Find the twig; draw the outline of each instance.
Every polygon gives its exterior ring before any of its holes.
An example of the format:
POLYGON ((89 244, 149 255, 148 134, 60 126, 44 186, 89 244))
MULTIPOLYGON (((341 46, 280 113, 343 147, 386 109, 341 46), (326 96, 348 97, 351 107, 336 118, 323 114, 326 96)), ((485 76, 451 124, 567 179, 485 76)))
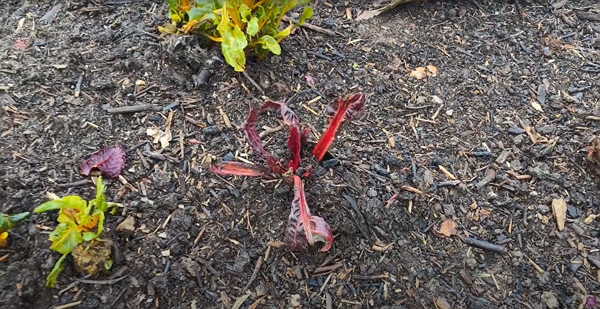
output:
POLYGON ((259 257, 257 260, 255 267, 249 280, 242 290, 242 291, 246 291, 255 280, 256 279, 262 265, 264 259, 262 258, 264 257, 259 257))
POLYGON ((120 299, 127 289, 126 287, 122 289, 113 301, 109 307, 112 308, 114 308, 114 306, 117 302, 120 299))
POLYGON ((476 247, 482 249, 497 252, 504 253, 507 249, 503 246, 491 243, 473 238, 469 237, 459 237, 465 244, 476 247))
MULTIPOLYGON (((336 34, 334 31, 322 28, 311 24, 306 22, 299 26, 318 32, 332 36, 336 34)), ((297 24, 298 20, 285 16, 284 15, 283 19, 284 21, 292 23, 297 24)))
POLYGON ((382 274, 384 275, 371 275, 367 276, 363 275, 355 275, 352 277, 358 280, 373 280, 388 279, 390 275, 386 274, 382 274))
MULTIPOLYGON (((80 283, 77 281, 73 281, 73 282, 63 289, 59 291, 58 295, 60 296, 61 295, 65 292, 69 290, 78 284, 80 283)), ((82 278, 85 279, 91 277, 91 274, 89 274, 85 276, 82 278)))
POLYGON ((143 105, 127 106, 111 108, 107 109, 107 112, 113 114, 132 113, 146 111, 152 110, 153 111, 158 111, 162 110, 162 108, 154 106, 150 104, 141 104, 143 105))
POLYGON ((67 188, 79 186, 85 185, 91 182, 89 181, 91 180, 85 179, 83 180, 72 182, 60 184, 56 185, 61 188, 67 188))
POLYGON ((63 309, 70 308, 76 306, 77 306, 83 302, 81 301, 75 301, 77 302, 73 302, 68 304, 52 307, 55 309, 63 309))
POLYGON ((79 97, 81 90, 81 88, 83 80, 85 74, 86 73, 82 72, 79 77, 78 81, 75 88, 74 95, 77 99, 79 97))
POLYGON ((243 75, 250 81, 252 85, 258 89, 263 95, 265 94, 264 90, 263 90, 258 83, 251 78, 246 71, 242 71, 243 75))
POLYGON ((398 196, 397 192, 396 194, 393 195, 386 203, 386 204, 385 208, 389 208, 391 204, 398 196))
POLYGON ((0 258, 0 263, 1 263, 7 260, 9 255, 7 254, 1 257, 0 258))
POLYGON ((128 277, 128 275, 126 275, 124 276, 116 279, 106 280, 94 280, 82 279, 76 278, 75 280, 81 283, 88 284, 108 285, 111 285, 116 283, 128 277))

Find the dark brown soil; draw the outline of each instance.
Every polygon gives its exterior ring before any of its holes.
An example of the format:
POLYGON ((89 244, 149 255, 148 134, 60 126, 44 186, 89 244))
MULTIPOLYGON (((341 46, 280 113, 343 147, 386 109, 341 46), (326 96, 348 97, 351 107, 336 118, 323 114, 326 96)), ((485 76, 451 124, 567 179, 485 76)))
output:
MULTIPOLYGON (((245 77, 224 64, 217 47, 204 48, 196 38, 160 37, 156 28, 167 21, 167 5, 160 1, 104 1, 65 2, 52 20, 42 18, 55 5, 50 1, 5 1, 0 4, 0 129, 0 212, 29 211, 47 199, 46 192, 93 198, 93 184, 72 184, 86 178, 79 173, 79 165, 93 150, 121 143, 127 150, 127 163, 122 175, 132 186, 108 180, 108 199, 123 204, 116 215, 108 215, 106 237, 112 238, 114 266, 111 273, 70 286, 83 275, 75 273, 70 257, 54 289, 45 288, 45 278, 60 255, 49 250, 48 232, 56 226, 56 214, 35 215, 10 232, 11 245, 0 252, 9 257, 0 264, 0 308, 45 308, 73 303, 78 308, 414 308, 583 308, 586 298, 600 295, 599 221, 584 222, 590 215, 599 214, 600 196, 596 168, 585 160, 587 144, 598 133, 600 52, 600 8, 595 0, 545 2, 541 1, 449 1, 402 5, 373 19, 357 22, 347 19, 345 1, 318 2, 312 24, 337 32, 333 36, 303 28, 282 43, 283 55, 249 63, 246 73, 264 89, 264 94, 245 77), (327 102, 360 88, 370 97, 363 115, 345 127, 330 151, 341 163, 330 169, 320 168, 306 182, 307 199, 313 213, 327 219, 337 236, 330 252, 293 253, 271 245, 282 239, 293 193, 285 186, 254 179, 214 176, 208 162, 232 155, 255 161, 238 127, 250 107, 268 99, 288 101, 303 123, 312 125, 314 133, 321 133, 329 121, 322 113, 327 102), (146 134, 147 127, 163 128, 172 111, 172 142, 164 150, 146 134), (559 232, 552 210, 552 199, 564 198, 568 205, 566 227, 559 232), (466 244, 459 238, 467 235, 483 242, 505 246, 505 252, 485 250, 466 244), (108 108, 144 105, 173 109, 114 114, 108 108), (437 232, 445 219, 455 220, 460 235, 445 239, 437 232), (438 75, 421 80, 408 76, 413 69, 429 65, 437 67, 438 75), (129 215, 136 221, 131 235, 115 229, 129 215), (460 181, 453 182, 438 166, 443 166, 460 181), (317 83, 311 88, 305 76, 311 76, 317 83), (74 89, 83 75, 79 96, 74 89)), ((284 152, 283 131, 268 138, 269 149, 281 156, 284 152)), ((353 17, 371 6, 349 4, 353 17)))

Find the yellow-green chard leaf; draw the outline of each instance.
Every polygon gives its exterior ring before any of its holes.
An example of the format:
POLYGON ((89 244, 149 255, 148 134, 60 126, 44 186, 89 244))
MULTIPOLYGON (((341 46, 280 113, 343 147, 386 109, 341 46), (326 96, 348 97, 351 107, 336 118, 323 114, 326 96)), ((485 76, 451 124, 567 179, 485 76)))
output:
POLYGON ((24 220, 29 217, 30 213, 29 212, 25 212, 17 214, 10 215, 6 214, 4 214, 0 212, 0 233, 6 232, 7 231, 12 228, 18 223, 23 220, 24 220))
POLYGON ((34 213, 39 213, 48 211, 52 210, 56 210, 66 208, 73 208, 82 211, 86 209, 87 202, 78 196, 66 196, 59 199, 52 200, 42 204, 34 209, 34 213))
POLYGON ((300 18, 298 22, 298 25, 302 25, 305 21, 313 17, 313 8, 310 6, 308 6, 304 7, 304 8, 300 18))
POLYGON ((222 20, 217 29, 224 40, 221 43, 222 52, 227 63, 233 67, 235 71, 241 72, 245 69, 246 59, 244 50, 248 44, 245 35, 237 25, 231 24, 227 11, 228 10, 223 10, 222 20))
POLYGON ((68 254, 73 251, 74 248, 83 241, 81 232, 77 231, 77 225, 71 222, 69 223, 61 223, 49 234, 49 239, 52 243, 50 249, 58 252, 62 254, 68 254))
POLYGON ((64 262, 66 258, 67 254, 63 254, 63 255, 55 264, 52 270, 46 279, 46 287, 50 287, 51 288, 55 286, 57 278, 60 273, 64 268, 64 262))
POLYGON ((264 49, 271 51, 272 53, 276 55, 280 55, 281 53, 281 48, 279 44, 272 36, 266 35, 261 37, 258 41, 258 43, 260 43, 264 49))
POLYGON ((246 33, 251 36, 255 36, 258 33, 259 29, 258 18, 253 16, 250 20, 247 25, 246 33))

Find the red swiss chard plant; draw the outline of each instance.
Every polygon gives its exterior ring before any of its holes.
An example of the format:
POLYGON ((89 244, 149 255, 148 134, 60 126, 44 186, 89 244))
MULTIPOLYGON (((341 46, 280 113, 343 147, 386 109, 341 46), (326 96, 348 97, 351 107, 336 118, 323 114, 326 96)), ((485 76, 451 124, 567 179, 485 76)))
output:
MULTIPOLYGON (((287 247, 294 251, 304 251, 316 242, 325 242, 321 251, 328 251, 331 247, 334 239, 331 228, 322 217, 311 215, 306 201, 304 187, 302 179, 297 173, 301 160, 302 149, 307 145, 309 129, 303 128, 294 112, 284 103, 267 101, 258 109, 251 109, 250 113, 242 127, 246 139, 255 155, 265 162, 268 167, 233 161, 212 163, 211 172, 221 175, 229 175, 259 177, 267 179, 282 178, 293 186, 294 198, 292 202, 290 215, 288 219, 284 241, 287 247), (279 112, 284 122, 289 128, 287 146, 291 154, 289 160, 286 165, 274 157, 263 148, 256 125, 258 116, 268 111, 279 112)), ((335 139, 336 134, 345 122, 350 120, 358 114, 365 104, 366 99, 364 94, 359 93, 346 98, 337 98, 326 109, 327 114, 333 115, 328 128, 312 150, 311 154, 319 163, 322 159, 335 139)), ((306 176, 310 173, 306 173, 301 176, 306 176)))

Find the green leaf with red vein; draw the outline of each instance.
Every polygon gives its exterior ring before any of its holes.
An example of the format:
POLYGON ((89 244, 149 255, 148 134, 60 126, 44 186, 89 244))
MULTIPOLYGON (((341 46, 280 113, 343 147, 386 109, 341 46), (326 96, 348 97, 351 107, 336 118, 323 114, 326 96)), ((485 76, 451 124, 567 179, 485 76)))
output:
POLYGON ((360 93, 344 99, 336 98, 334 101, 326 110, 328 114, 334 114, 326 131, 322 136, 312 151, 312 155, 320 162, 327 151, 333 142, 337 133, 344 121, 350 120, 357 115, 364 106, 366 101, 365 94, 360 93))
POLYGON ((211 164, 211 172, 220 175, 232 175, 239 176, 260 177, 264 178, 269 179, 273 178, 268 169, 264 167, 242 162, 238 162, 231 161, 225 162, 215 163, 211 164))
POLYGON ((292 203, 291 211, 288 220, 284 241, 287 247, 294 251, 307 251, 308 245, 312 245, 316 242, 324 242, 325 244, 320 251, 325 252, 331 248, 334 238, 330 226, 325 222, 323 218, 316 216, 311 216, 309 208, 306 201, 303 183, 299 176, 293 174, 294 186, 294 199, 292 203))
POLYGON ((114 147, 108 148, 104 148, 95 152, 86 160, 82 163, 81 168, 82 173, 87 176, 94 169, 98 169, 102 175, 112 178, 117 178, 119 175, 125 164, 125 152, 121 145, 118 144, 114 147))

